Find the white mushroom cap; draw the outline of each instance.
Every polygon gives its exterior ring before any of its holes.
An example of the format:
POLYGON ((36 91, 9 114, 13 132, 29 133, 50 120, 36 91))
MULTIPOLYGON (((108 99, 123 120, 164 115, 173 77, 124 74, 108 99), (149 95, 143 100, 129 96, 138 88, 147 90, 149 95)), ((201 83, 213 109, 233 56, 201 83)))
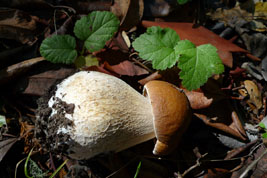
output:
POLYGON ((153 118, 151 105, 147 99, 123 81, 115 77, 106 74, 90 71, 92 72, 81 71, 69 77, 57 86, 57 89, 54 96, 50 99, 48 104, 52 109, 51 117, 58 112, 52 105, 57 104, 57 100, 59 99, 68 104, 74 104, 74 108, 73 113, 69 114, 65 110, 65 117, 73 122, 73 126, 66 126, 59 128, 57 132, 60 133, 67 134, 76 143, 69 147, 69 156, 75 159, 88 159, 100 153, 112 151, 118 152, 125 149, 153 138, 155 137, 153 125, 153 118))

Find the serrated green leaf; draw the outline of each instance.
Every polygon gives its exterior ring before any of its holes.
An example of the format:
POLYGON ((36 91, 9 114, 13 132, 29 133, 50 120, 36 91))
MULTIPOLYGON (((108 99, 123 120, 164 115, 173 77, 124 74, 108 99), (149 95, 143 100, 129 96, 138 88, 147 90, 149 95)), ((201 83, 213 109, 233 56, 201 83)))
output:
POLYGON ((199 88, 202 85, 207 82, 208 78, 212 76, 214 74, 219 74, 223 72, 224 71, 224 67, 221 60, 218 55, 217 50, 215 47, 209 44, 201 45, 197 47, 191 42, 187 40, 184 40, 179 42, 175 48, 176 52, 180 55, 178 66, 181 70, 180 75, 179 73, 181 80, 182 78, 182 84, 186 89, 191 90, 199 88))
POLYGON ((120 22, 116 16, 112 13, 107 11, 94 11, 87 16, 82 18, 76 22, 74 29, 74 32, 77 37, 82 40, 85 40, 85 47, 91 52, 93 52, 98 51, 104 47, 106 42, 111 39, 114 34, 118 29, 120 22))
POLYGON ((175 64, 178 60, 179 57, 174 49, 175 46, 180 39, 177 33, 173 30, 169 28, 165 28, 163 29, 159 27, 154 26, 149 28, 148 28, 146 33, 137 38, 132 44, 135 50, 139 52, 139 56, 145 60, 151 60, 152 62, 152 66, 154 69, 158 69, 163 70, 169 68, 170 68, 175 65, 175 64))
POLYGON ((89 16, 85 16, 83 17, 79 20, 76 21, 74 28, 74 34, 80 39, 85 41, 90 35, 92 31, 91 30, 92 22, 90 22, 90 20, 89 16))
POLYGON ((43 57, 49 61, 53 63, 60 63, 69 64, 73 63, 75 59, 77 56, 77 52, 75 48, 76 47, 76 43, 75 38, 69 35, 54 35, 54 36, 47 38, 43 41, 40 47, 40 52, 43 57))

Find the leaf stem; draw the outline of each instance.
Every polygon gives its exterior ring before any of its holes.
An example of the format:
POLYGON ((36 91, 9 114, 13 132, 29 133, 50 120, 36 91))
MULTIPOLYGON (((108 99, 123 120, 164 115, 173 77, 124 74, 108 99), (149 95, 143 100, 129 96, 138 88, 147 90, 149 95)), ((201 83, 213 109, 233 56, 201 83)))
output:
POLYGON ((83 56, 85 51, 85 44, 84 42, 82 49, 80 53, 80 56, 83 56))

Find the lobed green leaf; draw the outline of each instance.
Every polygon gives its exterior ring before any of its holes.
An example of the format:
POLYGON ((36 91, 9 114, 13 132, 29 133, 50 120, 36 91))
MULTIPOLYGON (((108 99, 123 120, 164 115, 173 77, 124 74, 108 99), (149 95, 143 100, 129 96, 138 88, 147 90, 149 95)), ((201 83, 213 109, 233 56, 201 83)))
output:
POLYGON ((104 47, 106 42, 111 39, 114 34, 118 29, 120 22, 116 16, 112 13, 107 11, 94 11, 87 16, 82 18, 75 23, 74 32, 77 37, 82 40, 85 40, 85 47, 91 52, 93 52, 98 51, 104 47))
POLYGON ((224 67, 221 60, 218 55, 216 47, 213 46, 209 44, 201 45, 197 47, 191 42, 187 40, 184 40, 179 42, 175 49, 180 56, 178 66, 181 70, 180 75, 179 73, 181 80, 182 78, 182 85, 189 90, 197 89, 205 83, 207 82, 208 78, 212 76, 214 74, 219 74, 223 72, 224 71, 224 67))
POLYGON ((54 36, 44 39, 40 47, 40 53, 44 58, 53 63, 60 63, 69 64, 73 63, 75 59, 77 56, 77 52, 75 48, 76 47, 76 43, 75 38, 69 35, 54 35, 54 36))
POLYGON ((152 66, 154 69, 158 69, 163 70, 169 68, 170 68, 175 65, 175 64, 178 60, 179 56, 178 55, 174 49, 175 46, 180 39, 176 32, 173 30, 169 28, 165 28, 163 29, 159 27, 154 26, 149 28, 148 28, 146 33, 137 38, 132 44, 135 50, 139 52, 139 56, 145 60, 149 60, 152 61, 152 66))

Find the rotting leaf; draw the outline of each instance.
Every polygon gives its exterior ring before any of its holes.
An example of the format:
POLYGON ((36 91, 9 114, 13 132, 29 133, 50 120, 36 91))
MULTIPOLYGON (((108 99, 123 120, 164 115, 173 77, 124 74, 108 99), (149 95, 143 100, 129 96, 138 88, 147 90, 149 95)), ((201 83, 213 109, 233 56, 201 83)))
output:
POLYGON ((37 31, 37 23, 36 21, 37 17, 34 17, 26 13, 19 10, 11 9, 3 9, 1 10, 0 11, 0 18, 1 16, 0 23, 0 38, 10 39, 19 41, 23 44, 31 44, 35 41, 36 41, 35 35, 37 31))
POLYGON ((97 58, 91 55, 87 55, 86 57, 82 56, 79 56, 75 61, 75 63, 74 61, 76 67, 79 68, 84 67, 99 66, 99 62, 97 58))

